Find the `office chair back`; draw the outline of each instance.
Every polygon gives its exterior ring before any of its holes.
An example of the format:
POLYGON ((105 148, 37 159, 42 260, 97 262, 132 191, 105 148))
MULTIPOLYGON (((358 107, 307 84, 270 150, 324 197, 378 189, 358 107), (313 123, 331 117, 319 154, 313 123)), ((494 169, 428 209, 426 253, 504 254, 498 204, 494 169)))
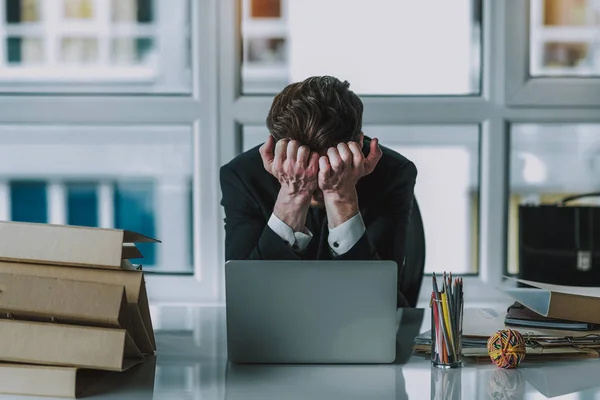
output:
POLYGON ((423 222, 419 207, 416 199, 414 199, 412 212, 409 222, 407 233, 405 256, 405 263, 401 271, 399 279, 400 291, 405 297, 411 307, 416 307, 423 278, 424 272, 426 248, 425 245, 425 236, 423 222))

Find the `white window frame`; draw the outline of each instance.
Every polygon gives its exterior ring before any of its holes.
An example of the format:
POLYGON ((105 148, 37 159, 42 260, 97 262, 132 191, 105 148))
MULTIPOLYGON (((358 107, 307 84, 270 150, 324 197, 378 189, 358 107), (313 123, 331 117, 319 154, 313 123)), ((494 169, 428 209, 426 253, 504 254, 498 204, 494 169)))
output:
POLYGON ((505 32, 507 64, 506 82, 505 93, 507 106, 538 107, 566 106, 571 107, 595 107, 600 106, 600 76, 573 77, 532 77, 529 71, 530 58, 531 6, 540 6, 536 3, 542 0, 506 0, 506 8, 505 32))
MULTIPOLYGON (((212 303, 221 296, 219 271, 222 267, 223 247, 220 234, 214 234, 222 228, 222 221, 218 212, 219 202, 218 170, 219 166, 217 117, 219 93, 217 89, 217 65, 219 51, 217 40, 217 0, 195 0, 191 2, 192 49, 189 57, 192 61, 192 81, 191 94, 179 94, 136 96, 111 91, 101 96, 87 94, 79 95, 43 94, 38 91, 26 96, 7 94, 0 95, 0 127, 8 125, 88 125, 95 126, 146 125, 150 124, 163 125, 189 126, 192 133, 190 144, 193 150, 193 224, 194 268, 193 275, 170 274, 164 275, 147 273, 145 277, 151 302, 195 302, 212 303)), ((0 186, 0 198, 7 198, 7 182, 1 181, 0 186)), ((3 203, 0 207, 0 216, 7 214, 8 209, 3 203)), ((110 223, 110 215, 104 215, 101 222, 110 223)), ((100 191, 110 198, 110 193, 105 188, 100 191)))
MULTIPOLYGON (((223 211, 220 205, 219 167, 238 155, 242 147, 241 125, 263 125, 274 95, 243 95, 241 91, 240 70, 241 63, 240 0, 199 0, 191 2, 193 79, 192 95, 167 95, 135 96, 112 94, 102 96, 82 95, 0 95, 0 124, 111 124, 188 124, 193 130, 194 170, 193 180, 194 208, 194 276, 146 274, 150 301, 222 303, 225 299, 224 282, 224 238, 223 211)), ((394 96, 364 96, 364 123, 376 125, 453 124, 476 124, 480 126, 479 276, 465 278, 467 300, 490 301, 502 299, 502 294, 489 288, 502 284, 507 258, 507 230, 510 127, 512 123, 600 123, 600 91, 598 78, 528 78, 529 0, 483 0, 483 50, 482 93, 478 96, 430 96, 424 97, 394 96)), ((426 301, 431 282, 425 278, 420 297, 426 301)), ((0 197, 6 197, 6 185, 0 181, 0 197)), ((0 203, 0 214, 6 212, 0 203)))
POLYGON ((62 93, 66 90, 75 93, 114 93, 143 92, 150 93, 161 90, 160 84, 176 84, 169 92, 177 94, 188 94, 180 77, 185 69, 184 64, 186 49, 177 44, 186 42, 180 39, 183 27, 179 20, 185 12, 164 1, 157 1, 155 13, 157 17, 153 22, 141 24, 136 22, 111 22, 112 1, 108 0, 93 0, 94 14, 92 19, 83 21, 63 19, 61 4, 63 0, 40 0, 42 23, 35 22, 18 24, 6 24, 4 16, 5 2, 10 0, 0 0, 0 92, 51 93, 55 92, 62 93), (136 38, 150 38, 154 41, 156 57, 147 64, 121 66, 110 64, 111 41, 117 37, 136 38), (5 65, 5 41, 8 36, 40 38, 43 42, 45 61, 39 65, 5 65), (59 38, 71 35, 75 37, 96 39, 98 43, 98 62, 88 66, 61 64, 58 59, 61 44, 59 38), (112 25, 109 34, 100 34, 108 31, 106 25, 112 25), (51 31, 53 35, 48 35, 47 31, 51 31))

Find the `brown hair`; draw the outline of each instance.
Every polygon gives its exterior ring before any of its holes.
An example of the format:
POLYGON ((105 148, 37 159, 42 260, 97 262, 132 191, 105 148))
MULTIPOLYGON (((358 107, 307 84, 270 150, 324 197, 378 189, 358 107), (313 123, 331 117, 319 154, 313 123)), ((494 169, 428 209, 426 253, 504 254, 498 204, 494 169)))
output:
POLYGON ((267 126, 272 136, 277 140, 285 138, 292 140, 297 140, 306 145, 313 151, 321 151, 336 145, 341 142, 354 141, 359 141, 361 137, 363 105, 359 97, 349 89, 350 84, 346 81, 342 82, 337 78, 329 76, 316 76, 287 86, 274 99, 266 120, 267 126))

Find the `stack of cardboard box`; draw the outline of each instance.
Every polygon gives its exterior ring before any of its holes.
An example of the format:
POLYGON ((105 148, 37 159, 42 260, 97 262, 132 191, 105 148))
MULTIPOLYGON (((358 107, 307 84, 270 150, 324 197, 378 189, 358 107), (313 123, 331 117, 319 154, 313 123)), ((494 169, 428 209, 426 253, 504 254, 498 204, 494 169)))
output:
POLYGON ((111 371, 124 371, 155 353, 156 347, 143 273, 135 268, 129 259, 143 257, 134 244, 140 242, 158 242, 158 240, 125 230, 28 223, 0 222, 0 392, 61 397, 75 397, 91 383, 111 371))

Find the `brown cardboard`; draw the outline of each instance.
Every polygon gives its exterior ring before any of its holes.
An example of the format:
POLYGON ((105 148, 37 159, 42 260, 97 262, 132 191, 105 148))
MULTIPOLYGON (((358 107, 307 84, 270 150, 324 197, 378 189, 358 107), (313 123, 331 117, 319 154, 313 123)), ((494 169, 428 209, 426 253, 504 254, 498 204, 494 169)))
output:
POLYGON ((0 226, 0 259, 12 261, 97 268, 122 269, 122 259, 139 258, 143 256, 134 244, 138 242, 160 242, 159 240, 125 230, 74 226, 33 223, 11 222, 1 221, 0 226))
POLYGON ((600 324, 600 288, 594 287, 576 287, 547 284, 519 279, 515 279, 516 281, 535 287, 533 288, 513 288, 505 289, 506 294, 530 309, 535 312, 546 317, 568 320, 600 324))
POLYGON ((50 323, 10 320, 0 320, 0 360, 7 362, 46 365, 68 366, 111 371, 123 371, 143 360, 143 355, 137 348, 126 330, 94 327, 87 327, 50 323))
POLYGON ((92 282, 87 282, 27 275, 20 275, 0 273, 0 313, 9 314, 16 319, 31 320, 104 327, 121 328, 125 329, 132 333, 132 329, 124 286, 92 282))
POLYGON ((143 275, 142 271, 104 270, 59 266, 50 266, 34 264, 0 261, 0 273, 22 275, 32 275, 36 276, 107 284, 124 286, 128 305, 129 315, 132 324, 133 338, 138 348, 144 353, 154 353, 156 346, 143 275))
POLYGON ((22 364, 0 363, 0 393, 16 395, 45 396, 49 397, 78 398, 90 388, 103 379, 110 373, 106 371, 81 369, 73 367, 45 366, 22 364))

